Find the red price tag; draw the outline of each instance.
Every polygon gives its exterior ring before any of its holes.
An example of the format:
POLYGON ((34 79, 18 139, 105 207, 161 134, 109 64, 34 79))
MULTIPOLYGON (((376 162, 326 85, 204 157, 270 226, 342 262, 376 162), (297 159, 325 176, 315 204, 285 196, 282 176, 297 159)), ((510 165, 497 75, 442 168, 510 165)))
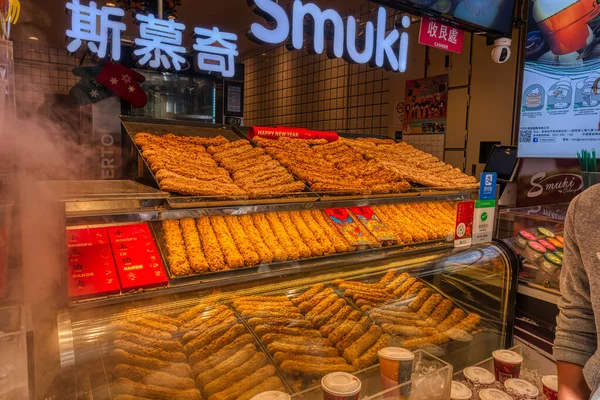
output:
POLYGON ((457 204, 457 209, 455 229, 455 247, 468 246, 472 245, 473 224, 475 204, 475 201, 464 201, 457 204))

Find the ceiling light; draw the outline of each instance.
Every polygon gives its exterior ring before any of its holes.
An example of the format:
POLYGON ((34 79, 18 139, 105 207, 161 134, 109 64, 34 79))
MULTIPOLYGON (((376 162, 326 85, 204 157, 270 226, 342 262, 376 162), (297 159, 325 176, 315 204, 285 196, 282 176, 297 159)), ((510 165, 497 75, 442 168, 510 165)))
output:
POLYGON ((106 6, 111 7, 115 7, 115 4, 111 2, 107 2, 106 5, 106 6))
POLYGON ((34 41, 39 41, 39 38, 38 38, 34 36, 29 36, 28 39, 34 41))

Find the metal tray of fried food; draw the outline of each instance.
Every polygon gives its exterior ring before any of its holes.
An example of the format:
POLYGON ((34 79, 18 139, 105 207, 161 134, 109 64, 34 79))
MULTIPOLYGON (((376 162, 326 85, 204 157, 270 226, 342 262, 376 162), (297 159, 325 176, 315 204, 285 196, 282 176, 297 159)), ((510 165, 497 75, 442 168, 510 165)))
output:
POLYGON ((353 194, 349 194, 330 192, 314 192, 320 197, 322 201, 337 200, 355 200, 366 199, 389 198, 399 198, 424 196, 443 195, 462 195, 466 199, 470 198, 471 193, 475 193, 473 189, 449 188, 412 187, 411 187, 397 192, 389 193, 375 193, 353 194))
MULTIPOLYGON (((142 151, 135 143, 134 138, 137 133, 145 132, 160 136, 170 133, 177 136, 200 137, 213 138, 221 135, 230 141, 234 141, 247 138, 226 127, 189 121, 152 120, 143 118, 122 117, 122 123, 143 166, 143 170, 137 173, 150 175, 156 188, 160 188, 159 182, 147 162, 142 155, 142 151)), ((281 195, 266 195, 253 198, 246 196, 197 196, 183 195, 171 192, 167 201, 172 208, 222 207, 229 206, 273 204, 288 203, 301 203, 317 201, 319 197, 304 184, 305 189, 301 192, 281 195)), ((293 178, 298 181, 297 177, 293 178)))

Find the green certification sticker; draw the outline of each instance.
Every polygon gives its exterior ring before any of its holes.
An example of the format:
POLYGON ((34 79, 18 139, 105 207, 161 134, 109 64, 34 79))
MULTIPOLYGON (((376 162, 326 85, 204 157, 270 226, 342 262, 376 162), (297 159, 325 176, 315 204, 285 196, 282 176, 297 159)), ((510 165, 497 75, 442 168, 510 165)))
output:
POLYGON ((488 213, 487 212, 483 212, 481 215, 481 221, 483 221, 483 222, 487 221, 488 217, 488 213))

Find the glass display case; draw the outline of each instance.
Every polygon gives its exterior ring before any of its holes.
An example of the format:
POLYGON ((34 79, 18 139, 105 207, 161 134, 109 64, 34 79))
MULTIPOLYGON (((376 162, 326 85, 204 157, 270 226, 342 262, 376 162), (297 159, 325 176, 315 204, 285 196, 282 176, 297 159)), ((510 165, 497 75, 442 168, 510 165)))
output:
MULTIPOLYGON (((235 233, 237 217, 241 225, 248 217, 265 242, 282 234, 271 224, 275 236, 269 238, 259 231, 261 217, 272 223, 275 214, 282 221, 289 219, 296 230, 304 229, 303 220, 291 216, 327 217, 324 210, 366 207, 389 217, 389 211, 411 213, 412 219, 406 230, 432 225, 428 218, 437 217, 439 228, 448 229, 442 210, 452 210, 454 202, 471 198, 471 192, 353 199, 227 207, 174 209, 159 201, 160 192, 152 192, 151 201, 142 201, 140 192, 110 196, 116 211, 86 203, 106 203, 104 199, 86 197, 73 203, 73 196, 65 204, 64 271, 61 284, 64 301, 57 318, 63 398, 86 399, 119 399, 120 395, 172 399, 248 399, 262 390, 283 390, 298 398, 319 398, 321 377, 332 371, 351 372, 365 384, 360 398, 383 398, 377 352, 383 347, 400 346, 424 354, 437 380, 450 375, 445 363, 458 370, 479 361, 494 350, 512 346, 517 259, 512 249, 501 241, 454 250, 447 231, 434 239, 403 244, 388 241, 296 259, 261 261, 222 270, 179 274, 178 254, 172 243, 172 225, 178 226, 186 246, 190 243, 185 226, 202 236, 206 221, 216 231, 217 246, 225 250, 228 239, 239 249, 245 248, 235 233), (86 274, 86 248, 99 259, 113 259, 118 282, 115 288, 85 291, 94 285, 86 274), (219 234, 220 217, 232 236, 219 234), (146 270, 160 273, 149 278, 142 277, 146 270), (146 258, 138 259, 139 247, 146 258), (116 207, 120 201, 129 206, 116 207)), ((189 246, 183 247, 189 263, 194 263, 189 246)), ((245 238, 258 248, 252 237, 245 238)))

